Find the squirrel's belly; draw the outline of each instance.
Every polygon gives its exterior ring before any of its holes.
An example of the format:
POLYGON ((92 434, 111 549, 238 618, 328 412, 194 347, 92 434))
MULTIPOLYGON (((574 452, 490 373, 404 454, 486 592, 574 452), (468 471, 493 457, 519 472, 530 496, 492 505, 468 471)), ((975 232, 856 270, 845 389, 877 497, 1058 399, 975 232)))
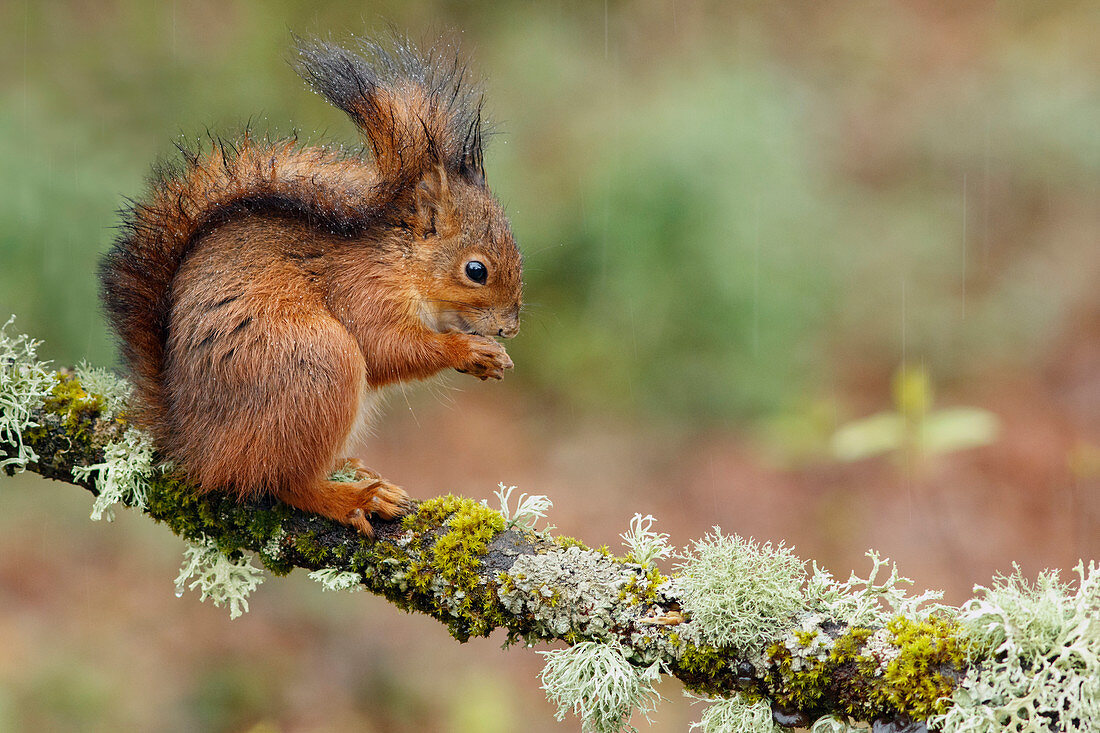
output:
POLYGON ((385 401, 385 394, 381 389, 369 387, 365 378, 360 389, 359 403, 356 416, 346 439, 336 457, 352 456, 370 434, 373 424, 380 413, 385 401))

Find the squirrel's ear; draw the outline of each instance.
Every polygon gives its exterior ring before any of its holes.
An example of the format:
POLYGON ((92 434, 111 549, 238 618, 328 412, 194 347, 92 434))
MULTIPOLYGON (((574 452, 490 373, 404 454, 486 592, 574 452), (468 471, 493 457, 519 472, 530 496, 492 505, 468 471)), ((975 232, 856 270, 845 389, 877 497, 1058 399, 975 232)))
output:
POLYGON ((447 175, 442 165, 430 166, 415 188, 415 205, 414 228, 418 236, 425 238, 436 234, 447 228, 450 199, 447 175))

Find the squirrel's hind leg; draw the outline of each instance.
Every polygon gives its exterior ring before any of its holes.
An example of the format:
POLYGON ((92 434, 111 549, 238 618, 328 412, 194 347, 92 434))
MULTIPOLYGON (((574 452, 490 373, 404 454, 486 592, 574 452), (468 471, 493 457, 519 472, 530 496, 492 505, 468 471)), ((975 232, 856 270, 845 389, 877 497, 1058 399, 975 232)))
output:
POLYGON ((354 482, 334 482, 327 478, 355 423, 363 397, 365 365, 356 342, 338 321, 324 313, 303 314, 262 303, 232 314, 225 309, 205 313, 205 319, 178 319, 174 322, 176 339, 170 344, 168 377, 171 454, 205 490, 227 490, 245 498, 266 492, 292 506, 353 526, 366 535, 372 534, 366 516, 395 517, 409 510, 406 492, 370 474, 357 475, 354 482))

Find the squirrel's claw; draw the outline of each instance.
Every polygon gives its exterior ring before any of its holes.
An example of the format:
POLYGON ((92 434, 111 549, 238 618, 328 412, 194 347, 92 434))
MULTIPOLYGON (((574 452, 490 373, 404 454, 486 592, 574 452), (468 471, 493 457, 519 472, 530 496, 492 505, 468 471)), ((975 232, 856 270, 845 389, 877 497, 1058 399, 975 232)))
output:
POLYGON ((402 516, 410 512, 416 506, 404 490, 381 479, 375 478, 353 483, 342 484, 342 486, 351 488, 357 492, 352 501, 354 507, 345 515, 342 522, 355 528, 365 537, 369 539, 373 538, 374 533, 368 517, 375 516, 388 520, 402 516))

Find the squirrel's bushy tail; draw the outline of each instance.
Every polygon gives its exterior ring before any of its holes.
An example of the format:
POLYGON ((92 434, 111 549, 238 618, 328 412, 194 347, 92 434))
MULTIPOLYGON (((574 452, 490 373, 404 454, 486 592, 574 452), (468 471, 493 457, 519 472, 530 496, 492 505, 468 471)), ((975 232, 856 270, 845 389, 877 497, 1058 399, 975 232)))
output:
POLYGON ((247 133, 233 143, 213 138, 206 151, 179 146, 182 160, 156 166, 146 196, 124 210, 120 235, 100 265, 101 292, 109 322, 116 333, 138 397, 133 417, 163 444, 157 432, 165 426, 166 403, 162 376, 174 278, 190 247, 210 229, 237 216, 268 213, 292 214, 335 235, 356 236, 400 221, 399 198, 410 196, 423 173, 436 166, 476 183, 483 182, 480 96, 467 82, 464 67, 435 50, 423 56, 408 43, 397 42, 391 52, 372 42, 361 41, 362 56, 324 41, 298 41, 298 71, 317 90, 348 113, 365 134, 374 157, 373 165, 337 149, 299 146, 296 140, 260 140, 247 133))

